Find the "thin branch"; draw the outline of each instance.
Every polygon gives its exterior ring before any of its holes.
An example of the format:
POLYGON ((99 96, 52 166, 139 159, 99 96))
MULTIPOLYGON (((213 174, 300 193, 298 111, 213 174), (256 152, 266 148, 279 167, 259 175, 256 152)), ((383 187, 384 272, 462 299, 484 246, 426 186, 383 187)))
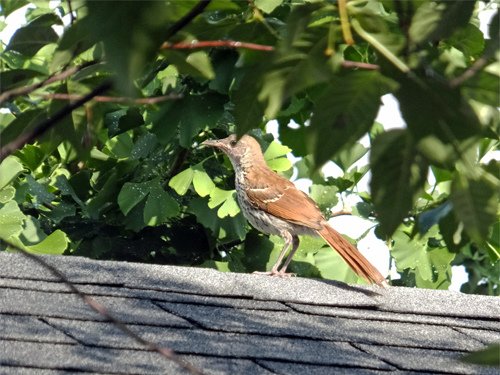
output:
POLYGON ((172 361, 192 374, 203 375, 202 371, 180 358, 172 349, 158 346, 158 345, 143 338, 128 327, 122 321, 117 318, 103 305, 77 288, 61 271, 41 257, 31 253, 25 250, 20 247, 0 238, 0 243, 13 248, 29 259, 39 264, 49 271, 62 282, 87 305, 93 310, 109 321, 118 328, 125 334, 133 339, 145 347, 150 351, 156 352, 165 358, 172 361))
POLYGON ((73 13, 72 7, 71 0, 66 0, 68 7, 68 11, 70 15, 70 21, 72 25, 76 20, 76 19, 73 13))
POLYGON ((216 47, 235 48, 239 48, 255 50, 266 51, 273 51, 275 46, 257 44, 253 43, 242 42, 230 40, 215 40, 213 41, 201 41, 189 43, 185 43, 181 42, 172 44, 173 43, 166 42, 162 44, 161 49, 195 49, 216 47))
POLYGON ((489 59, 484 56, 483 56, 477 60, 467 69, 459 76, 451 80, 449 84, 453 88, 460 86, 463 83, 467 80, 471 78, 475 75, 484 67, 488 64, 488 60, 489 59))
MULTIPOLYGON (((170 100, 174 100, 181 99, 183 96, 179 94, 172 94, 168 95, 154 97, 140 98, 121 97, 103 96, 96 96, 91 99, 97 102, 106 102, 128 104, 138 104, 142 105, 147 104, 154 104, 170 100)), ((40 96, 46 99, 65 100, 79 100, 83 98, 83 95, 74 94, 54 93, 49 94, 34 94, 40 96)))
POLYGON ((377 65, 369 63, 357 62, 355 61, 345 60, 341 62, 341 66, 345 68, 356 68, 370 70, 378 70, 380 67, 377 65))
POLYGON ((81 106, 96 96, 106 91, 111 88, 111 82, 106 82, 97 87, 88 94, 84 96, 80 99, 64 107, 53 115, 52 117, 43 121, 30 131, 22 134, 12 141, 0 149, 0 162, 17 150, 21 148, 26 144, 34 140, 43 134, 49 129, 66 116, 70 114, 72 111, 81 106))
POLYGON ((346 215, 352 215, 352 212, 344 210, 340 210, 342 211, 338 211, 330 214, 330 218, 346 215))
POLYGON ((89 66, 93 65, 97 63, 96 61, 91 61, 78 66, 75 66, 61 72, 53 75, 42 81, 34 84, 13 89, 5 92, 0 95, 0 104, 14 97, 28 94, 42 87, 44 87, 54 82, 60 81, 65 79, 75 74, 79 71, 89 66))
POLYGON ((352 19, 351 25, 358 35, 371 45, 390 62, 402 72, 405 73, 410 73, 410 68, 406 64, 390 51, 389 49, 370 34, 364 30, 358 20, 352 19))
MULTIPOLYGON (((276 47, 269 45, 264 45, 260 44, 228 40, 213 40, 209 41, 196 41, 188 43, 184 42, 174 43, 164 42, 160 48, 161 49, 191 49, 214 48, 238 48, 262 51, 274 51, 276 47)), ((380 66, 373 64, 347 60, 341 62, 342 67, 347 68, 356 68, 370 70, 378 70, 380 66)))
POLYGON ((170 39, 173 36, 179 31, 190 23, 197 15, 201 14, 211 1, 212 0, 202 0, 196 5, 183 17, 168 29, 164 38, 166 40, 170 39))

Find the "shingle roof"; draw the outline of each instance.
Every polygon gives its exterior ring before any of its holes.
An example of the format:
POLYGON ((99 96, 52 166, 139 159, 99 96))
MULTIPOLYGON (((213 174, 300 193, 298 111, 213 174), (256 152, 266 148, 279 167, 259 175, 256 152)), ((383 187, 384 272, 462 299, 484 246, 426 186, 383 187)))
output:
MULTIPOLYGON (((500 302, 498 298, 449 292, 396 287, 385 290, 374 287, 357 287, 329 281, 298 278, 281 279, 247 274, 223 273, 208 269, 91 260, 77 257, 44 257, 67 275, 80 289, 94 297, 145 338, 176 350, 182 357, 210 374, 364 374, 398 372, 466 374, 498 374, 498 369, 469 365, 456 360, 465 353, 485 347, 488 343, 500 341, 500 302)), ((180 374, 186 372, 157 354, 147 351, 81 302, 68 288, 40 266, 18 254, 0 253, 0 374, 60 374, 77 372, 135 374, 157 373, 180 374)))

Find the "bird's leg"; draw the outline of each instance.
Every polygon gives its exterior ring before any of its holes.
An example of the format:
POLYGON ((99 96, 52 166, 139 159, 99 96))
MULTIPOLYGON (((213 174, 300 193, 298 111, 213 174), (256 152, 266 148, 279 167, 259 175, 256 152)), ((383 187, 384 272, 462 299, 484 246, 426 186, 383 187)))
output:
POLYGON ((292 238, 292 248, 284 264, 279 272, 283 274, 285 274, 287 268, 293 257, 295 253, 298 248, 299 244, 300 243, 299 238, 297 235, 293 235, 292 238))
POLYGON ((272 268, 270 272, 252 272, 255 274, 263 274, 271 276, 285 277, 296 276, 292 273, 285 273, 286 269, 292 257, 298 246, 299 241, 298 237, 293 235, 287 231, 282 231, 281 235, 285 242, 277 260, 272 268), (284 258, 289 248, 292 247, 292 250, 283 267, 279 271, 278 269, 284 258))

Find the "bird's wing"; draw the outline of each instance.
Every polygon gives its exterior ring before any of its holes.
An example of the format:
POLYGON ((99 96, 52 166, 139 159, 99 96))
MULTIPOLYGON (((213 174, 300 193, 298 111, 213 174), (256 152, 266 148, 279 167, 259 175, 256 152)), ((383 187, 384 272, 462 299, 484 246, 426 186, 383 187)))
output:
POLYGON ((321 223, 324 219, 317 205, 311 198, 301 191, 296 188, 294 184, 275 173, 269 170, 262 170, 256 172, 256 178, 252 178, 256 183, 244 190, 252 203, 262 210, 274 216, 287 221, 314 229, 318 230, 322 228, 321 223))

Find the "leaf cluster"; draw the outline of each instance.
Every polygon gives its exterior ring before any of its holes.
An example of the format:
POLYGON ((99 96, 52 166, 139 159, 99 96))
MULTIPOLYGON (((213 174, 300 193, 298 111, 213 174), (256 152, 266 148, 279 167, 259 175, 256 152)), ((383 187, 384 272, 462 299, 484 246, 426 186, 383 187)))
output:
MULTIPOLYGON (((498 193, 500 185, 498 160, 485 161, 498 147, 499 102, 498 13, 492 18, 487 37, 479 29, 477 0, 356 0, 346 3, 347 21, 341 17, 342 2, 265 0, 247 2, 214 0, 201 7, 192 1, 132 1, 126 2, 72 1, 72 15, 66 1, 55 5, 29 0, 1 3, 3 18, 27 4, 26 23, 16 31, 7 45, 1 47, 0 141, 3 148, 31 131, 76 99, 111 81, 112 89, 73 111, 31 144, 26 145, 0 163, 0 237, 34 252, 76 254, 98 258, 209 266, 243 272, 270 267, 280 248, 280 238, 265 238, 247 226, 235 199, 233 173, 227 159, 199 146, 203 140, 250 132, 260 140, 269 166, 288 177, 312 180, 310 193, 327 217, 354 200, 353 215, 368 224, 377 236, 388 244, 394 266, 401 278, 393 283, 443 289, 450 285, 452 265, 464 265, 470 277, 463 291, 499 294, 499 246, 498 193), (386 130, 376 120, 383 95, 392 94, 398 101, 406 127, 386 130), (271 120, 278 126, 279 142, 262 131, 271 120), (336 166, 338 176, 326 178, 321 168, 326 163, 336 166), (359 181, 370 178, 369 191, 359 190, 359 181), (346 36, 346 26, 353 34, 353 44, 346 36), (72 74, 56 79, 70 68, 72 74)), ((300 275, 357 281, 340 259, 315 239, 303 240, 291 269, 300 275)))

